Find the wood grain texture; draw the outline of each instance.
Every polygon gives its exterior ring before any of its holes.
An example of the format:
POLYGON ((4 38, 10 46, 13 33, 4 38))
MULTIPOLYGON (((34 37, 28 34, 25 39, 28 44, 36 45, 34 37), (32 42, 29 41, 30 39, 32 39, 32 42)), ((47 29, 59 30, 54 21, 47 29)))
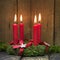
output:
POLYGON ((55 43, 56 45, 60 45, 60 0, 56 0, 55 11, 55 43))
POLYGON ((0 0, 0 26, 1 24, 0 28, 1 26, 0 32, 0 36, 1 36, 0 40, 3 41, 7 42, 11 40, 12 38, 12 27, 13 19, 15 11, 15 7, 16 3, 15 5, 15 0, 0 0), (10 27, 9 29, 9 25, 10 23, 10 27))

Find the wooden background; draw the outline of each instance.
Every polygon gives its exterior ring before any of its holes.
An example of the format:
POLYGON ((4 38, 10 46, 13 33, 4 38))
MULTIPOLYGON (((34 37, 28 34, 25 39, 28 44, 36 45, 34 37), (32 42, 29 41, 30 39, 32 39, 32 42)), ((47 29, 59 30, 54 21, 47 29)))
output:
MULTIPOLYGON (((56 0, 55 3, 56 3, 55 6, 55 11, 54 8, 54 0, 18 0, 18 25, 20 22, 19 21, 19 17, 21 13, 23 16, 23 21, 25 28, 24 32, 25 30, 25 39, 31 39, 32 37, 32 29, 33 23, 34 15, 37 14, 37 17, 40 12, 42 14, 42 18, 41 22, 42 26, 42 40, 47 42, 51 44, 52 45, 54 40, 55 40, 55 44, 58 45, 60 45, 59 41, 60 42, 59 38, 60 40, 60 21, 59 23, 60 19, 60 16, 59 18, 60 14, 60 6, 59 8, 60 4, 60 0, 56 0), (54 31, 54 26, 55 26, 55 28, 55 32, 54 31), (55 18, 54 20, 54 15, 55 17, 55 18), (55 20, 55 25, 54 22, 55 20), (55 34, 55 38, 54 35, 54 34, 55 34), (54 14, 55 12, 55 15, 54 14)), ((14 18, 14 14, 17 13, 16 2, 16 0, 0 0, 0 41, 8 42, 12 40, 13 39, 12 32, 12 26, 14 18)))
POLYGON ((56 1, 55 6, 55 43, 56 45, 60 45, 60 0, 56 0, 55 3, 56 1))

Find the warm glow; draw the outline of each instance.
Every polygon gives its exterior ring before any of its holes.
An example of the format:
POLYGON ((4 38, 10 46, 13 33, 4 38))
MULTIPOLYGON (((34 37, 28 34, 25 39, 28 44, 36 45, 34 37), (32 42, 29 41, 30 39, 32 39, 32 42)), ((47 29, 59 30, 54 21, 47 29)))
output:
POLYGON ((41 22, 41 13, 39 13, 38 20, 38 22, 41 22))
POLYGON ((37 16, 35 15, 34 19, 34 23, 37 23, 37 16))
POLYGON ((22 23, 22 13, 20 16, 20 20, 22 23))
POLYGON ((14 22, 16 22, 17 18, 17 17, 16 13, 14 17, 14 22))

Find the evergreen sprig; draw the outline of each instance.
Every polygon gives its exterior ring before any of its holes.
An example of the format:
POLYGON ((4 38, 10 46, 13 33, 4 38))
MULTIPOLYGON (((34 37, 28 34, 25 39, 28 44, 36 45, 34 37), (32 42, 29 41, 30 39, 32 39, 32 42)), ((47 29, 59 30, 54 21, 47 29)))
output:
POLYGON ((23 56, 40 56, 45 54, 45 46, 41 45, 35 46, 33 45, 29 47, 25 49, 24 48, 23 56))

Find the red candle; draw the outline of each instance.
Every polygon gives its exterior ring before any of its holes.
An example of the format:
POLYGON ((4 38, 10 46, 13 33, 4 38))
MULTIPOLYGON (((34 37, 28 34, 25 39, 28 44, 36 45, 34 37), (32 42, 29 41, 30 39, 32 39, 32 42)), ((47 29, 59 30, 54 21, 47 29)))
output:
POLYGON ((22 15, 20 15, 20 23, 21 21, 20 26, 20 40, 24 40, 24 25, 22 21, 22 15))
POLYGON ((17 17, 15 13, 14 21, 15 23, 13 25, 13 43, 16 44, 18 43, 18 25, 16 23, 17 17))
POLYGON ((39 12, 38 21, 38 30, 37 34, 38 40, 37 39, 38 45, 41 41, 41 26, 43 25, 40 24, 41 20, 41 14, 39 12))
POLYGON ((33 43, 35 46, 38 45, 37 40, 37 30, 38 26, 37 23, 37 19, 36 14, 34 20, 33 32, 33 43))

